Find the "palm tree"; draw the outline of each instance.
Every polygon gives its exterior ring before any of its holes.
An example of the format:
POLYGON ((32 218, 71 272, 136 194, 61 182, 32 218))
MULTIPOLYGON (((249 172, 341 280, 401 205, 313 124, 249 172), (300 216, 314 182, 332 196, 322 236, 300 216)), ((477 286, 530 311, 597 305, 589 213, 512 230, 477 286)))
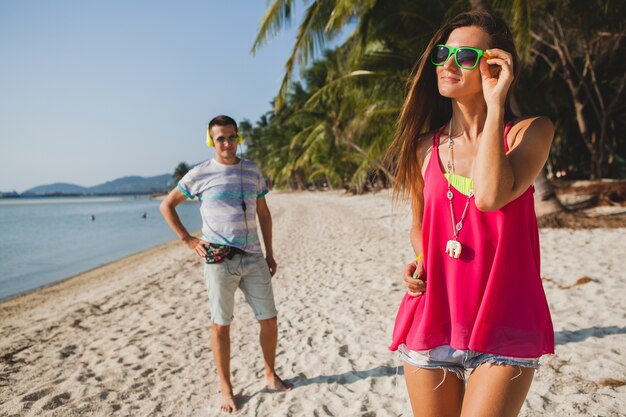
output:
MULTIPOLYGON (((316 50, 320 48, 337 33, 350 18, 360 14, 359 25, 345 43, 333 56, 334 62, 327 74, 326 83, 314 92, 306 104, 304 111, 313 116, 316 124, 308 126, 293 138, 292 149, 298 148, 296 142, 301 141, 300 146, 319 145, 324 138, 335 141, 335 149, 341 144, 356 153, 356 169, 350 176, 351 182, 360 185, 373 169, 379 170, 389 183, 393 175, 382 163, 382 156, 393 135, 393 128, 402 101, 398 91, 402 91, 417 54, 417 49, 428 41, 422 32, 416 35, 415 27, 433 30, 445 9, 441 7, 430 8, 434 15, 432 19, 424 18, 424 11, 412 2, 354 1, 318 1, 311 4, 300 28, 293 51, 287 62, 285 78, 276 100, 275 112, 279 113, 286 100, 284 99, 295 60, 307 64, 316 50)), ((269 8, 262 22, 253 51, 290 21, 295 1, 275 1, 269 8)), ((305 161, 311 161, 317 151, 332 149, 327 146, 317 146, 301 154, 298 167, 305 168, 305 161)), ((328 53, 324 60, 328 61, 332 56, 328 53)), ((319 172, 330 172, 327 167, 319 172)))
POLYGON ((184 162, 180 162, 176 167, 173 176, 172 176, 175 183, 178 183, 190 169, 191 167, 187 164, 184 162))
MULTIPOLYGON (((275 110, 277 111, 284 105, 287 92, 296 62, 303 68, 310 64, 315 55, 323 51, 327 43, 337 35, 341 27, 346 21, 346 14, 350 12, 345 8, 341 8, 344 14, 340 16, 334 15, 336 2, 332 0, 318 0, 312 2, 306 11, 304 19, 299 28, 293 50, 285 65, 285 74, 278 94, 275 101, 275 110), (335 21, 336 25, 329 25, 331 18, 335 21)), ((252 54, 256 53, 257 49, 267 42, 268 38, 275 35, 282 29, 290 24, 296 4, 296 0, 274 0, 263 17, 257 37, 252 47, 252 54)))

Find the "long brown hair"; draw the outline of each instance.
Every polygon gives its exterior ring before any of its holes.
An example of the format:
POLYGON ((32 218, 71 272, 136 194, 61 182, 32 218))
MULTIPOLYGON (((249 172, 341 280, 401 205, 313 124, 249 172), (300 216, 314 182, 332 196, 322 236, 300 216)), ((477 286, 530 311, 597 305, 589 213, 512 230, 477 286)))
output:
POLYGON ((436 32, 418 61, 417 69, 401 111, 396 134, 387 152, 386 159, 395 168, 393 192, 394 200, 410 200, 415 208, 422 200, 422 193, 424 182, 421 172, 421 161, 417 154, 420 143, 419 138, 425 133, 441 127, 452 117, 451 99, 442 96, 438 93, 436 67, 430 63, 430 54, 436 44, 442 44, 446 42, 451 32, 459 27, 478 26, 489 34, 491 41, 490 48, 500 48, 512 54, 515 79, 509 90, 505 103, 505 120, 515 117, 510 104, 510 96, 519 73, 519 60, 511 31, 505 21, 489 12, 481 11, 470 11, 458 15, 447 22, 436 32))

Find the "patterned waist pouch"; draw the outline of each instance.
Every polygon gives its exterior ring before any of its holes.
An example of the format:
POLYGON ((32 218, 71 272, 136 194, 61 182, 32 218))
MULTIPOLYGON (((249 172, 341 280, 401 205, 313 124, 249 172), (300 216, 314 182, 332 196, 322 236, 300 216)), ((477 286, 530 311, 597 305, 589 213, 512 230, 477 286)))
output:
POLYGON ((210 243, 207 245, 205 245, 207 252, 205 259, 205 263, 209 264, 218 263, 222 261, 226 258, 231 259, 238 254, 244 254, 245 252, 238 248, 226 245, 210 243))

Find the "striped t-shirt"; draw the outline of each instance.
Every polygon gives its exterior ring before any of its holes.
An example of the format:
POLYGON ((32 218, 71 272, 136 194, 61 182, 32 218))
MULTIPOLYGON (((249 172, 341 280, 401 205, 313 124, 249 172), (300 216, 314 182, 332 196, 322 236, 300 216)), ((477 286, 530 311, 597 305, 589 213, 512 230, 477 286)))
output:
POLYGON ((178 183, 178 187, 187 197, 192 199, 198 196, 201 202, 200 211, 202 219, 203 240, 213 243, 229 245, 253 254, 262 254, 256 223, 256 200, 265 196, 269 192, 260 169, 251 161, 243 160, 234 165, 225 165, 211 159, 192 168, 178 183), (242 207, 242 200, 245 201, 246 211, 242 207))

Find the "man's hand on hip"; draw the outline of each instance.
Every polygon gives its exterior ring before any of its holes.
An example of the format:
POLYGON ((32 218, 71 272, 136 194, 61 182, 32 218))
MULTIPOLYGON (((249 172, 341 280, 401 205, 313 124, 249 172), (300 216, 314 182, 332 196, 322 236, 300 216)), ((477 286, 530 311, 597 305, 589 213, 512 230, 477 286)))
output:
POLYGON ((197 238, 193 236, 189 236, 189 237, 182 239, 184 244, 190 249, 198 255, 198 256, 203 258, 206 257, 207 253, 205 246, 209 244, 209 243, 197 238))

